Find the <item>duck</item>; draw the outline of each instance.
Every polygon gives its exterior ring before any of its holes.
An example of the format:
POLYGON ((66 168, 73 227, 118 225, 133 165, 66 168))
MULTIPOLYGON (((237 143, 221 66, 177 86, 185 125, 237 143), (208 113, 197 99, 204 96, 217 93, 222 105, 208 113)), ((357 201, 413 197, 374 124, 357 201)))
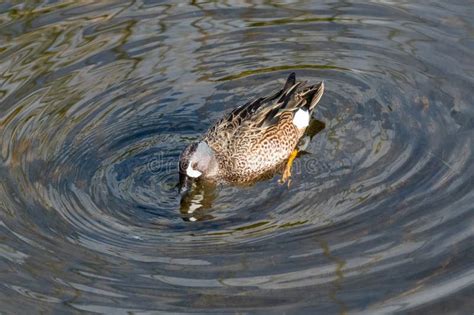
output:
POLYGON ((236 108, 225 115, 208 129, 198 140, 188 145, 182 152, 179 158, 179 191, 183 193, 189 190, 193 182, 200 180, 222 183, 243 184, 255 181, 285 166, 280 182, 284 183, 291 177, 291 166, 298 153, 297 146, 310 122, 311 117, 324 92, 324 81, 311 85, 304 81, 296 81, 296 75, 293 71, 288 77, 282 89, 272 95, 255 99, 236 108))

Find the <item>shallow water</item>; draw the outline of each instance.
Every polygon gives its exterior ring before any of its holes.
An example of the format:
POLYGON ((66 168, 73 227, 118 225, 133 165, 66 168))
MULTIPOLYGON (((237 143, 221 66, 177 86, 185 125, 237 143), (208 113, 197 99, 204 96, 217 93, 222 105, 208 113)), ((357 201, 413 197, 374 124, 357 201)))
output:
POLYGON ((311 2, 227 1, 160 3, 110 0, 106 1, 2 1, 0 13, 0 311, 10 314, 43 312, 72 313, 82 310, 100 313, 153 312, 250 313, 371 314, 393 313, 470 314, 474 308, 474 169, 473 142, 474 10, 471 1, 393 1, 332 1, 322 5, 311 2), (278 184, 278 176, 248 187, 211 187, 192 209, 197 222, 189 222, 175 187, 178 179, 176 169, 179 152, 209 127, 215 120, 235 106, 279 88, 290 71, 311 82, 325 80, 326 90, 314 117, 326 127, 314 136, 305 153, 297 159, 290 187, 278 184))

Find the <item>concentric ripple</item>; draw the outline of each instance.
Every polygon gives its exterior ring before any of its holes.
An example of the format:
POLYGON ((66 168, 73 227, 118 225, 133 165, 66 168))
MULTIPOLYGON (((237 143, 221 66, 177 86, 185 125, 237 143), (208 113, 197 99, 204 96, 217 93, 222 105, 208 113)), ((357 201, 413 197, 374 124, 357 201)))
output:
POLYGON ((111 0, 46 2, 39 4, 0 4, 0 262, 0 310, 7 313, 60 312, 124 313, 128 312, 275 313, 439 313, 472 311, 474 272, 472 249, 474 232, 473 139, 474 118, 472 90, 474 69, 472 5, 466 1, 416 4, 374 1, 370 3, 339 1, 322 4, 292 2, 256 4, 245 2, 181 3, 160 4, 111 0), (310 82, 324 80, 327 88, 314 117, 312 139, 296 161, 290 186, 278 184, 278 176, 244 187, 202 185, 198 186, 189 200, 181 200, 176 188, 178 155, 187 144, 197 139, 213 122, 235 106, 278 89, 290 71, 310 82))

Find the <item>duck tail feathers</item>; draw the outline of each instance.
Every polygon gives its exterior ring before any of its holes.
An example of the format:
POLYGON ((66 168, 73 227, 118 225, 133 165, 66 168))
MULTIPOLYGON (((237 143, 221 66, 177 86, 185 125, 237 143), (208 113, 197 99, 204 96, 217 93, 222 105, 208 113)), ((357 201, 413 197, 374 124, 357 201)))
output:
POLYGON ((303 108, 312 112, 320 100, 324 92, 324 82, 322 81, 312 86, 308 86, 305 90, 301 92, 300 97, 301 97, 305 100, 303 108))

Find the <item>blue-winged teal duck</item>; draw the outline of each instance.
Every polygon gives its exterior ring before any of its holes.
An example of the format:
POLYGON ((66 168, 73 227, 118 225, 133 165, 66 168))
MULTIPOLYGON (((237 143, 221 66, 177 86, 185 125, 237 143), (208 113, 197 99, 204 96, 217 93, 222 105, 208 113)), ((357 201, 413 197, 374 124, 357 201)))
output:
POLYGON ((290 177, 291 164, 297 153, 296 146, 309 124, 311 115, 324 92, 324 82, 309 86, 304 82, 296 82, 296 74, 291 72, 282 90, 273 95, 256 99, 235 109, 213 125, 198 142, 190 144, 181 154, 179 163, 180 181, 181 192, 189 187, 192 180, 197 178, 219 182, 242 183, 253 181, 281 166, 287 160, 287 166, 283 174, 283 182, 290 177))

